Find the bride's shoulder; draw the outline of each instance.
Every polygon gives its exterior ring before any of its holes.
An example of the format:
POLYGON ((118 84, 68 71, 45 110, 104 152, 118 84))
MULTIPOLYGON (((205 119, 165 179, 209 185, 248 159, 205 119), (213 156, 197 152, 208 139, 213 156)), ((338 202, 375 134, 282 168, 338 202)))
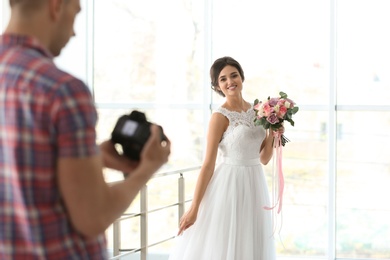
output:
POLYGON ((217 107, 214 111, 213 114, 222 114, 223 116, 227 116, 230 112, 230 110, 222 106, 217 107))

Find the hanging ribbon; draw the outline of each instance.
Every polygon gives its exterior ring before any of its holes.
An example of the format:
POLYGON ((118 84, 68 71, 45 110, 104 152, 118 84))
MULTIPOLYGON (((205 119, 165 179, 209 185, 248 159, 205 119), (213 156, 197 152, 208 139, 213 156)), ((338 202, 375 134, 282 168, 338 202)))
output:
POLYGON ((278 206, 277 211, 278 215, 281 212, 282 208, 283 198, 284 182, 284 178, 282 168, 282 143, 281 139, 282 139, 281 135, 278 131, 274 131, 273 134, 274 138, 273 143, 273 147, 275 151, 276 161, 276 169, 274 169, 273 178, 277 177, 276 178, 276 185, 273 184, 272 195, 273 193, 273 206, 267 207, 268 206, 263 207, 267 210, 271 210, 278 206), (274 197, 276 194, 276 200, 274 197))

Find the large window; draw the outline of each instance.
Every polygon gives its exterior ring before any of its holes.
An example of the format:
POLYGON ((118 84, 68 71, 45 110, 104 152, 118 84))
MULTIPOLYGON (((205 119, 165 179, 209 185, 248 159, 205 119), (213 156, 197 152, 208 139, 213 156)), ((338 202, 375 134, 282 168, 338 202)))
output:
POLYGON ((109 134, 117 118, 121 115, 136 109, 145 112, 149 120, 162 125, 168 137, 176 137, 172 141, 172 159, 168 166, 170 168, 184 167, 199 164, 201 159, 204 127, 207 123, 203 113, 209 102, 210 89, 204 88, 204 65, 205 61, 204 50, 204 9, 202 1, 181 1, 173 0, 165 1, 153 0, 141 1, 115 0, 110 1, 94 0, 93 47, 93 90, 100 114, 99 134, 103 138, 109 134))
MULTIPOLYGON (((98 141, 108 138, 118 117, 136 108, 145 112, 149 120, 161 124, 172 141, 172 157, 165 169, 176 169, 198 165, 202 162, 207 124, 212 109, 224 100, 210 91, 209 68, 214 59, 227 55, 239 60, 245 72, 244 97, 251 102, 257 98, 262 99, 284 90, 302 109, 295 117, 295 127, 286 125, 286 136, 292 141, 285 146, 283 153, 283 164, 286 183, 282 227, 276 238, 278 255, 282 259, 390 259, 390 207, 386 199, 390 197, 390 151, 386 148, 390 147, 390 47, 390 0, 276 0, 272 1, 232 0, 146 0, 142 1, 126 0, 82 0, 83 10, 76 23, 76 36, 55 62, 80 77, 91 87, 99 112, 98 141)), ((163 216, 150 216, 149 236, 152 243, 163 235, 175 234, 176 213, 168 212, 163 216), (158 225, 164 220, 167 226, 158 225)), ((177 196, 165 181, 158 178, 150 182, 149 207, 155 207, 169 195, 177 196)), ((125 246, 136 247, 139 222, 125 224, 123 234, 129 234, 125 246)), ((148 250, 168 253, 170 243, 148 250)), ((107 181, 120 179, 122 175, 106 171, 107 181)), ((272 165, 267 165, 266 170, 267 177, 271 182, 272 165)), ((8 14, 4 2, 0 14, 8 14)), ((196 173, 192 173, 191 188, 196 179, 196 173)), ((139 207, 137 200, 131 207, 139 207)))
POLYGON ((364 258, 381 259, 390 258, 390 225, 388 220, 390 216, 390 205, 386 201, 390 196, 390 190, 386 187, 390 182, 390 153, 388 149, 390 142, 390 109, 388 101, 390 97, 390 51, 388 47, 390 43, 390 18, 387 12, 390 8, 390 1, 383 0, 365 1, 339 0, 337 7, 337 44, 338 48, 337 63, 337 122, 339 133, 336 142, 337 146, 336 155, 337 160, 336 205, 336 250, 338 257, 349 258, 364 258))

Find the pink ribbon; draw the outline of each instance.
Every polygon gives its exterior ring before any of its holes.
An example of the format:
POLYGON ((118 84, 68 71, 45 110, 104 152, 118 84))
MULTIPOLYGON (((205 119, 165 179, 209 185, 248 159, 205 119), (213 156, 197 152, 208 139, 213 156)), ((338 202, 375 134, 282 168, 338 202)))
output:
POLYGON ((280 213, 282 209, 283 196, 284 184, 284 178, 282 168, 282 152, 281 135, 280 133, 276 131, 277 132, 273 132, 274 138, 274 147, 276 151, 276 173, 274 171, 274 176, 276 175, 277 177, 277 182, 275 186, 273 187, 272 194, 277 194, 276 202, 273 198, 273 201, 275 201, 274 205, 270 207, 265 206, 264 209, 269 210, 273 210, 277 205, 278 207, 277 213, 280 213))

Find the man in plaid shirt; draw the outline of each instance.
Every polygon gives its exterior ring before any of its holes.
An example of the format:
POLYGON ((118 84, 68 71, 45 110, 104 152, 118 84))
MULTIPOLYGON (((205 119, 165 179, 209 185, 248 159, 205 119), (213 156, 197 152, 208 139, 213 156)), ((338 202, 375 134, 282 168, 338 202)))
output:
POLYGON ((115 221, 127 209, 142 187, 150 178, 168 159, 170 152, 170 141, 164 147, 161 143, 159 128, 154 125, 150 128, 152 133, 141 154, 141 160, 137 163, 131 161, 118 154, 109 140, 97 147, 95 129, 97 114, 89 89, 83 82, 57 68, 53 61, 74 34, 73 25, 76 16, 80 9, 80 0, 10 0, 11 18, 4 34, 0 36, 0 260, 39 259, 106 259, 105 229, 115 221), (128 173, 128 177, 118 184, 110 186, 105 183, 102 171, 104 166, 128 173))

